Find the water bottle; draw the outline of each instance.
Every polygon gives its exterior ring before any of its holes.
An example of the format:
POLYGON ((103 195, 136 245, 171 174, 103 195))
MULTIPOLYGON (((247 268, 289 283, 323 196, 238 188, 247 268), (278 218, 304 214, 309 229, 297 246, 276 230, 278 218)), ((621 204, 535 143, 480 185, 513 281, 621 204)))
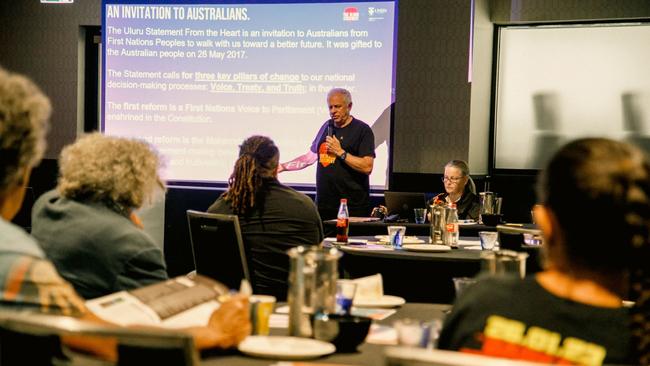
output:
POLYGON ((445 208, 446 223, 445 228, 445 232, 443 236, 443 244, 448 246, 455 247, 458 245, 459 236, 458 215, 456 205, 455 203, 451 203, 445 208))
POLYGON ((348 243, 349 220, 349 216, 347 204, 347 199, 340 199, 340 205, 337 217, 336 232, 336 241, 340 243, 348 243))

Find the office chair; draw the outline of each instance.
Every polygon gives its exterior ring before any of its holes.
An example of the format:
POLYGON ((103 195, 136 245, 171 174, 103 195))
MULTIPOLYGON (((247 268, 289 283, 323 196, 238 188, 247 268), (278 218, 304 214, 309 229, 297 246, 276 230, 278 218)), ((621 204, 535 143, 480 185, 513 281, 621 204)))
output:
POLYGON ((60 336, 90 336, 115 338, 117 340, 118 366, 142 365, 146 364, 166 366, 166 365, 199 366, 199 354, 195 347, 193 337, 188 333, 173 330, 150 328, 144 329, 119 327, 111 325, 86 321, 70 317, 26 312, 0 311, 0 365, 18 365, 45 366, 65 364, 70 358, 62 351, 60 336))
POLYGON ((247 260, 238 219, 236 215, 213 214, 191 210, 187 210, 187 215, 194 260, 197 273, 214 279, 221 282, 230 288, 239 288, 242 279, 244 278, 251 282, 247 260))

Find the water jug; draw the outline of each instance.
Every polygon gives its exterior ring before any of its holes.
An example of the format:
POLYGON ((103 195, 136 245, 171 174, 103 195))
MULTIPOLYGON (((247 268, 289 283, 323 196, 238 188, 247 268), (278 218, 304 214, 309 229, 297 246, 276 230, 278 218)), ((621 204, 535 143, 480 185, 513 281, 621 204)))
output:
POLYGON ((440 205, 430 205, 431 216, 430 225, 430 240, 431 244, 442 244, 443 240, 443 234, 445 231, 446 224, 445 213, 445 207, 440 205))
MULTIPOLYGON (((497 197, 495 193, 487 191, 485 192, 480 192, 479 195, 480 204, 479 223, 486 224, 483 219, 484 214, 485 215, 489 216, 494 215, 501 215, 502 197, 497 197)), ((497 224, 491 223, 489 225, 495 225, 497 224)), ((497 225, 501 220, 499 219, 497 225)))
POLYGON ((342 254, 337 248, 326 248, 318 246, 298 246, 287 251, 290 258, 289 289, 288 293, 289 313, 289 336, 312 337, 313 333, 311 321, 312 316, 319 313, 334 313, 336 309, 336 283, 338 279, 338 261, 342 254))

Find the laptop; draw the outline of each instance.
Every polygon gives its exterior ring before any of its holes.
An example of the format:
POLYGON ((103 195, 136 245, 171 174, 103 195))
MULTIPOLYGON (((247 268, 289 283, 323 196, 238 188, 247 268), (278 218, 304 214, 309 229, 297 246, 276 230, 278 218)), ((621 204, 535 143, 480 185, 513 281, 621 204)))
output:
POLYGON ((399 214, 400 219, 406 219, 410 222, 415 222, 414 215, 414 208, 426 208, 426 203, 425 194, 422 192, 403 192, 385 191, 384 194, 385 202, 389 215, 399 214))

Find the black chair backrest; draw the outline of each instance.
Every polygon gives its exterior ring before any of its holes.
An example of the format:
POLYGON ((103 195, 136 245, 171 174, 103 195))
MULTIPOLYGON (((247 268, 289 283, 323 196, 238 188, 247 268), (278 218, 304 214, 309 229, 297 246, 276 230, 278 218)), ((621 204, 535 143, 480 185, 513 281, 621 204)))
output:
POLYGON ((251 280, 248 269, 238 217, 235 215, 213 214, 191 210, 187 210, 187 215, 194 260, 197 273, 214 279, 221 282, 230 288, 239 288, 242 279, 251 280))

